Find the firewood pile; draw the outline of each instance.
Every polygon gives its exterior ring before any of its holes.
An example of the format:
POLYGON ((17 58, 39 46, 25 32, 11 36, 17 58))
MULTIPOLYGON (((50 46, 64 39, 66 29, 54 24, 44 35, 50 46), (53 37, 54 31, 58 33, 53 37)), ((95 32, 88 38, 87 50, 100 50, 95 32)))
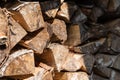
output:
POLYGON ((38 1, 28 0, 24 1, 16 0, 1 0, 0 5, 1 6, 0 11, 0 80, 120 80, 119 76, 120 76, 120 36, 120 0, 83 0, 80 2, 77 0, 44 0, 38 1))

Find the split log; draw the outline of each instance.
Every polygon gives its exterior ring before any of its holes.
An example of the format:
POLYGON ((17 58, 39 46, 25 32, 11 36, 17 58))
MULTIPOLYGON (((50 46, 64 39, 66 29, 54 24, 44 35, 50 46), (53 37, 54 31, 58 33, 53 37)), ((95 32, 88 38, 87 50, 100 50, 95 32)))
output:
POLYGON ((60 7, 60 9, 57 14, 57 17, 63 20, 68 23, 69 23, 72 16, 77 9, 78 8, 76 4, 72 2, 63 2, 63 3, 60 7))
POLYGON ((120 73, 120 72, 113 70, 111 73, 111 75, 110 80, 119 80, 120 78, 119 79, 120 73))
POLYGON ((23 37, 28 33, 22 28, 22 26, 17 23, 11 16, 9 19, 9 23, 10 25, 9 26, 11 31, 10 32, 10 37, 11 47, 10 45, 11 50, 23 37))
POLYGON ((63 72, 57 73, 56 71, 55 75, 54 80, 89 80, 89 76, 84 72, 63 72))
POLYGON ((77 25, 79 24, 74 24, 68 27, 68 32, 67 32, 68 34, 68 38, 66 42, 65 43, 66 45, 73 46, 77 46, 81 44, 86 41, 86 40, 92 36, 88 31, 87 33, 87 30, 85 28, 86 26, 82 24, 77 25))
POLYGON ((101 77, 101 76, 94 74, 93 73, 92 80, 109 80, 109 79, 101 77))
POLYGON ((63 66, 62 64, 62 69, 68 71, 76 71, 81 70, 86 72, 90 74, 91 74, 94 62, 94 57, 92 55, 88 55, 80 54, 69 53, 69 54, 64 62, 63 66), (88 60, 89 60, 89 61, 88 62, 88 60))
POLYGON ((25 47, 30 48, 28 49, 33 49, 35 52, 40 54, 43 53, 44 48, 47 46, 47 42, 48 43, 51 36, 51 32, 49 32, 49 26, 41 30, 36 31, 35 33, 31 33, 26 36, 26 37, 19 43, 25 47))
POLYGON ((31 76, 31 77, 22 80, 53 80, 52 70, 53 71, 52 67, 50 67, 42 63, 42 64, 40 64, 40 67, 35 67, 35 72, 34 72, 34 76, 31 76), (42 66, 41 66, 42 65, 42 66))
POLYGON ((0 71, 0 75, 3 76, 12 76, 25 75, 32 74, 34 71, 34 58, 33 51, 32 50, 22 49, 23 50, 19 50, 14 52, 10 55, 9 56, 9 57, 3 66, 1 67, 0 71))
POLYGON ((104 38, 99 39, 101 40, 94 41, 87 44, 85 44, 81 46, 71 48, 72 51, 79 53, 92 54, 96 53, 103 44, 104 43, 106 39, 104 38))
POLYGON ((109 0, 108 10, 109 12, 113 12, 117 11, 117 10, 120 5, 120 1, 118 0, 109 0))
POLYGON ((32 32, 44 27, 45 27, 45 25, 42 14, 40 4, 39 6, 39 2, 23 2, 25 3, 21 3, 21 4, 14 7, 15 6, 12 7, 10 11, 14 14, 13 17, 15 20, 19 22, 21 26, 23 26, 24 29, 30 32, 32 32))
POLYGON ((45 20, 48 19, 55 18, 56 15, 60 5, 60 2, 58 0, 56 1, 50 1, 40 2, 42 13, 43 11, 43 15, 45 20))
POLYGON ((71 17, 71 21, 73 24, 77 24, 86 22, 87 18, 88 17, 84 14, 83 13, 81 10, 82 9, 77 9, 77 11, 75 11, 74 16, 71 17))
POLYGON ((95 56, 95 64, 100 65, 106 67, 111 67, 111 66, 115 60, 117 56, 115 55, 110 55, 101 53, 97 53, 95 56))
POLYGON ((46 50, 43 52, 45 53, 40 56, 41 61, 51 66, 55 67, 55 71, 56 70, 59 72, 63 70, 68 71, 75 71, 82 70, 88 72, 86 73, 91 73, 94 62, 94 57, 92 55, 78 54, 73 53, 69 52, 68 48, 69 47, 58 44, 55 43, 51 44, 47 47, 50 48, 46 50), (89 58, 89 62, 88 60, 89 58))
POLYGON ((118 19, 108 22, 105 24, 104 25, 108 27, 110 32, 111 32, 119 36, 120 36, 120 19, 118 19))
POLYGON ((112 69, 110 68, 98 65, 95 65, 93 69, 95 73, 96 74, 97 74, 103 77, 108 78, 112 75, 111 74, 112 69))
POLYGON ((119 46, 120 48, 119 44, 120 46, 119 40, 120 42, 120 37, 116 35, 112 34, 111 33, 109 37, 110 41, 110 49, 114 51, 115 52, 120 52, 120 49, 119 46))
POLYGON ((51 42, 55 42, 59 41, 63 43, 67 40, 67 36, 66 25, 64 21, 63 20, 55 19, 54 20, 52 24, 51 23, 53 34, 53 35, 51 39, 51 42))
POLYGON ((111 67, 115 69, 120 70, 120 62, 119 64, 120 59, 120 55, 118 55, 113 64, 111 67))
POLYGON ((106 11, 107 11, 108 6, 109 4, 109 0, 94 0, 95 4, 100 7, 106 11))
POLYGON ((0 68, 2 64, 4 64, 5 61, 9 54, 10 50, 10 29, 8 23, 8 19, 9 15, 7 10, 5 9, 1 9, 0 7, 0 68))
POLYGON ((97 7, 94 7, 92 10, 92 11, 89 18, 92 20, 90 21, 97 22, 99 17, 101 17, 104 13, 104 12, 101 8, 97 7))

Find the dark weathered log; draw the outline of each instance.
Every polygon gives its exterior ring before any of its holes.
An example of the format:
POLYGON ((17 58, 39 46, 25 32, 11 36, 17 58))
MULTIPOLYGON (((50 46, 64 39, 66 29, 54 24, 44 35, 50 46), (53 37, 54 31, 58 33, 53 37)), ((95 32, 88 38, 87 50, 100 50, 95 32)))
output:
POLYGON ((87 19, 87 16, 84 14, 83 13, 81 10, 82 9, 77 9, 77 12, 76 10, 74 14, 71 18, 71 22, 74 24, 84 23, 87 19))
POLYGON ((117 71, 113 70, 111 73, 110 80, 119 80, 120 73, 117 71))
POLYGON ((104 38, 102 38, 102 39, 88 43, 89 44, 85 44, 81 46, 71 48, 72 51, 79 53, 92 54, 96 53, 103 44, 104 43, 106 39, 104 38))
POLYGON ((92 80, 109 80, 109 79, 101 77, 101 76, 94 74, 92 76, 92 80))
POLYGON ((95 73, 103 77, 108 78, 112 75, 111 74, 112 69, 111 68, 103 67, 105 66, 95 65, 94 68, 93 68, 95 73))
POLYGON ((40 4, 39 6, 39 2, 23 2, 25 3, 21 3, 21 4, 14 7, 13 5, 13 9, 12 7, 10 11, 14 14, 13 17, 14 19, 20 23, 20 25, 22 25, 24 29, 30 32, 32 32, 44 27, 45 27, 45 25, 42 14, 40 4))
POLYGON ((118 55, 113 64, 111 67, 115 69, 120 70, 120 62, 119 64, 120 59, 120 55, 118 55))
POLYGON ((50 1, 40 2, 42 12, 43 12, 44 19, 48 19, 55 18, 56 15, 60 5, 60 2, 57 0, 53 1, 50 1))
POLYGON ((114 55, 110 55, 101 53, 97 53, 95 56, 95 64, 100 65, 106 67, 111 67, 111 66, 115 60, 116 58, 116 56, 114 55))
POLYGON ((117 10, 120 5, 120 1, 118 0, 109 0, 108 10, 109 12, 113 12, 117 11, 117 10))

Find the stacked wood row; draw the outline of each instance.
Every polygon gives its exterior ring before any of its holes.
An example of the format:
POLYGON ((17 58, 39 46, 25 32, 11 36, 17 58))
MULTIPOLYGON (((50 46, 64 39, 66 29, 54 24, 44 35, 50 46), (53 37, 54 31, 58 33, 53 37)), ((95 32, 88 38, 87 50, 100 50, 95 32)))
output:
POLYGON ((120 70, 120 41, 120 0, 93 0, 93 4, 86 5, 90 1, 81 3, 76 0, 69 0, 71 1, 65 0, 48 0, 36 2, 31 0, 27 0, 28 2, 20 0, 18 1, 13 0, 13 4, 10 0, 2 0, 3 4, 0 3, 1 8, 0 9, 0 80, 119 80, 120 70))

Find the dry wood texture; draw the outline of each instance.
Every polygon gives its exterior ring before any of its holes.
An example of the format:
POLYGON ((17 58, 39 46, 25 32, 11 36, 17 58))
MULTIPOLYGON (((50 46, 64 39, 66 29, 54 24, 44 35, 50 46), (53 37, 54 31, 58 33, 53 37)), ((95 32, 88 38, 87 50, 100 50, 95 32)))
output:
POLYGON ((0 80, 120 80, 119 75, 120 77, 120 18, 120 0, 62 0, 22 0, 0 0, 0 58, 0 80))

